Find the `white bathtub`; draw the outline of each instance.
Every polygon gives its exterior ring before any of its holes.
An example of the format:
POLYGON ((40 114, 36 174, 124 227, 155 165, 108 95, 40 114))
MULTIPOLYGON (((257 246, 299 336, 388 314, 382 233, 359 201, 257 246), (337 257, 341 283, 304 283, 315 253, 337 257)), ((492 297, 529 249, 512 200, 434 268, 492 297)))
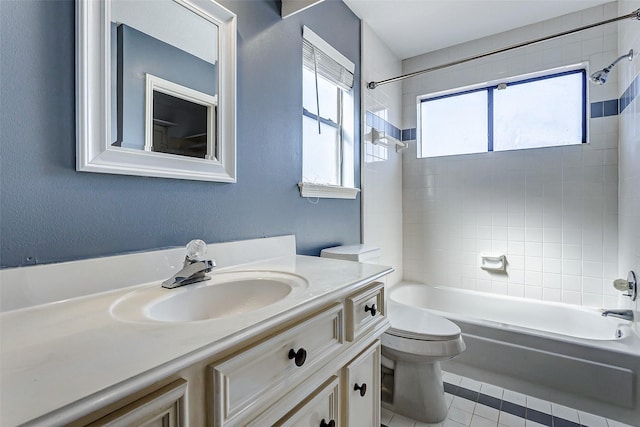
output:
POLYGON ((442 365, 443 369, 551 401, 618 420, 640 427, 640 337, 632 330, 630 322, 610 317, 602 317, 598 310, 567 305, 408 282, 403 282, 389 289, 389 310, 402 309, 403 304, 425 309, 448 318, 460 326, 467 348, 463 354, 442 365))

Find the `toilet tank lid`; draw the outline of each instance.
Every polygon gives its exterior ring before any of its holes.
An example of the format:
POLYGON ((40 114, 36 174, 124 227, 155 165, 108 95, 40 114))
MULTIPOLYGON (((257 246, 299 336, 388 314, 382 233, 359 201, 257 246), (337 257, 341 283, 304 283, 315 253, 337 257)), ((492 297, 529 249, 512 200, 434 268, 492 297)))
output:
POLYGON ((355 245, 349 245, 337 246, 323 249, 321 252, 321 257, 355 261, 362 262, 377 258, 380 256, 380 249, 374 246, 363 244, 357 244, 355 245))

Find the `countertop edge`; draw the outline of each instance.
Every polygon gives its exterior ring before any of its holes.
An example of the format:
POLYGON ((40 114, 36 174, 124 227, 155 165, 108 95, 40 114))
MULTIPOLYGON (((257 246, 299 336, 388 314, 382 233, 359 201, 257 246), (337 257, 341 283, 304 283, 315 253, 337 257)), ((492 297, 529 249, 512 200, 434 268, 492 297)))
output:
POLYGON ((380 279, 394 271, 391 266, 378 273, 358 280, 336 290, 308 300, 292 308, 286 312, 247 327, 239 331, 159 366, 153 367, 143 373, 69 404, 51 412, 46 413, 19 425, 33 427, 45 427, 69 423, 89 414, 99 408, 114 403, 130 394, 145 388, 196 363, 236 346, 241 346, 244 341, 262 334, 275 327, 338 298, 345 297, 364 284, 380 279))

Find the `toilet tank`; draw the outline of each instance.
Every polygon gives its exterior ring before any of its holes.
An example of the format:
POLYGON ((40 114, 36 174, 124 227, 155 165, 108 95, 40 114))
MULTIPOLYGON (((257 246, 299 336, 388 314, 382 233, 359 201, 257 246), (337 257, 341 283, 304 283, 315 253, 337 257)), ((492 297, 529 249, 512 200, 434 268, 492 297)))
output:
POLYGON ((374 246, 362 244, 337 246, 321 250, 321 257, 330 258, 353 261, 374 264, 378 264, 380 257, 380 248, 374 246))

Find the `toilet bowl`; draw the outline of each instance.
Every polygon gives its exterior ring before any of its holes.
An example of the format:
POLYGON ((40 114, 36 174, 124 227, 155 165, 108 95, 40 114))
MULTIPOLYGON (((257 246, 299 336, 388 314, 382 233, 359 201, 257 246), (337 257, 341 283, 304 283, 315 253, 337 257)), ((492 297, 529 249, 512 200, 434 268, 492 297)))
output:
POLYGON ((392 327, 381 336, 382 353, 386 365, 393 373, 392 389, 390 393, 390 401, 383 401, 383 407, 410 418, 427 423, 436 423, 446 419, 447 413, 444 390, 439 362, 453 358, 465 350, 460 328, 451 321, 418 308, 402 305, 389 301, 387 305, 387 314, 392 327))
MULTIPOLYGON (((449 320, 431 313, 423 309, 398 304, 390 300, 387 304, 386 314, 392 326, 381 337, 383 364, 383 407, 410 418, 427 423, 438 423, 446 418, 447 410, 440 366, 440 361, 448 360, 462 353, 466 349, 459 327, 449 320)), ((320 256, 332 258, 371 263, 376 263, 379 258, 379 248, 363 245, 352 245, 323 249, 320 256)))

